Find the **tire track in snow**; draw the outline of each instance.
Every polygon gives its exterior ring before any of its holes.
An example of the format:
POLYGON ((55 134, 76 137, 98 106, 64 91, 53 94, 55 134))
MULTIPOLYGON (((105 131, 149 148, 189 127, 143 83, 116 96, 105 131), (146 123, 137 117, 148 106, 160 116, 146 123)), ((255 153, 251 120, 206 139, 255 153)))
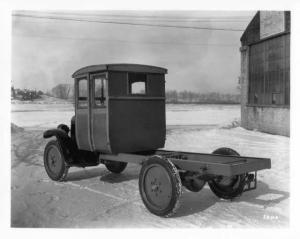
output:
POLYGON ((130 201, 120 197, 107 193, 102 192, 91 188, 86 186, 82 186, 82 185, 71 182, 59 182, 61 183, 54 182, 48 179, 42 179, 41 181, 49 183, 52 183, 57 186, 61 186, 68 185, 74 188, 83 189, 96 194, 101 195, 112 198, 116 200, 123 201, 121 202, 125 203, 131 202, 138 205, 142 205, 139 203, 130 201))
MULTIPOLYGON (((78 189, 83 189, 96 194, 101 195, 120 201, 120 203, 119 204, 107 209, 102 213, 98 214, 97 217, 98 218, 104 215, 112 213, 116 210, 127 205, 135 205, 144 208, 144 204, 136 200, 129 200, 110 194, 99 191, 86 186, 82 186, 82 185, 71 182, 62 182, 58 183, 48 179, 42 179, 41 181, 48 183, 52 183, 57 186, 63 186, 67 185, 78 189)), ((187 227, 196 227, 197 225, 198 224, 187 221, 185 218, 169 218, 168 217, 167 222, 160 218, 159 217, 158 222, 154 222, 152 226, 159 227, 170 227, 171 225, 175 225, 179 226, 180 225, 184 225, 187 227)), ((145 209, 145 213, 144 215, 145 219, 148 219, 153 217, 153 215, 149 213, 149 216, 145 209)))

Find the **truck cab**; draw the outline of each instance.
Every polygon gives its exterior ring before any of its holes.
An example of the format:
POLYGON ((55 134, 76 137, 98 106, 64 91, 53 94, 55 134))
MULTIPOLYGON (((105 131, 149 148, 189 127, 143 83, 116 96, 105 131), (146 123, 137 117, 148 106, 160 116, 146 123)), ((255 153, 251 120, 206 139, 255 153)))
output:
POLYGON ((72 76, 75 81, 75 137, 78 149, 94 152, 109 153, 123 153, 155 150, 164 147, 166 131, 165 114, 165 75, 168 71, 163 68, 153 66, 133 64, 109 64, 105 65, 95 65, 82 68, 76 71, 72 76))

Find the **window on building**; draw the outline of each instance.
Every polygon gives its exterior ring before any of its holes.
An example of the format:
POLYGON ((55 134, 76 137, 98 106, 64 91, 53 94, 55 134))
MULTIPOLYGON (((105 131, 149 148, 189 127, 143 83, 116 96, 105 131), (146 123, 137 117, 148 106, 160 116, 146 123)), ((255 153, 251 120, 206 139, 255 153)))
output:
POLYGON ((147 75, 142 73, 128 73, 129 90, 129 94, 138 95, 145 95, 147 92, 147 75))
POLYGON ((249 104, 260 105, 290 105, 290 78, 289 74, 290 68, 289 54, 290 46, 290 35, 282 35, 282 36, 267 40, 250 46, 249 61, 249 96, 248 100, 249 104))
POLYGON ((85 78, 78 80, 78 106, 81 108, 87 108, 88 104, 88 82, 86 78, 85 78))

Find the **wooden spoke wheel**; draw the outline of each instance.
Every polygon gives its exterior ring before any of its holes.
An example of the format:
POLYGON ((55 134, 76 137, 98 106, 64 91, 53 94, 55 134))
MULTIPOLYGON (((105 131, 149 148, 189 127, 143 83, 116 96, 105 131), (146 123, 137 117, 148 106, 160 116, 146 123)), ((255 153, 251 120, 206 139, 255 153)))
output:
POLYGON ((167 159, 163 158, 159 156, 153 156, 144 163, 141 170, 139 178, 139 189, 141 197, 147 209, 152 213, 156 215, 161 216, 167 217, 173 215, 179 207, 179 199, 181 195, 182 189, 181 181, 177 170, 173 163, 167 159))
MULTIPOLYGON (((242 174, 240 175, 235 175, 231 177, 219 176, 209 181, 208 182, 210 188, 214 194, 220 198, 227 199, 232 199, 236 197, 241 195, 245 186, 246 174, 242 174)), ((220 148, 216 150, 211 154, 228 155, 233 155, 240 156, 237 152, 232 149, 228 148, 220 148)))
POLYGON ((127 163, 126 162, 110 161, 106 160, 105 163, 106 168, 111 172, 114 173, 118 174, 124 171, 127 165, 127 163))
POLYGON ((55 181, 63 181, 66 177, 68 172, 68 168, 69 168, 66 164, 63 153, 59 144, 56 140, 52 140, 46 145, 44 153, 44 166, 47 173, 50 178, 55 181))

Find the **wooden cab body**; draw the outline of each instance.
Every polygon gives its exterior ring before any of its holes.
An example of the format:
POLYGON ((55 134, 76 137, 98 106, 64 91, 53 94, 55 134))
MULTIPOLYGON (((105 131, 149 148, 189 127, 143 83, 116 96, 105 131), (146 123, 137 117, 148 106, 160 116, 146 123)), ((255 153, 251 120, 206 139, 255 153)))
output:
POLYGON ((165 75, 168 71, 163 68, 152 66, 132 64, 110 64, 106 65, 95 65, 82 68, 77 71, 72 75, 75 80, 75 128, 76 142, 79 149, 107 153, 130 153, 155 150, 164 147, 166 132, 165 105, 165 75))

